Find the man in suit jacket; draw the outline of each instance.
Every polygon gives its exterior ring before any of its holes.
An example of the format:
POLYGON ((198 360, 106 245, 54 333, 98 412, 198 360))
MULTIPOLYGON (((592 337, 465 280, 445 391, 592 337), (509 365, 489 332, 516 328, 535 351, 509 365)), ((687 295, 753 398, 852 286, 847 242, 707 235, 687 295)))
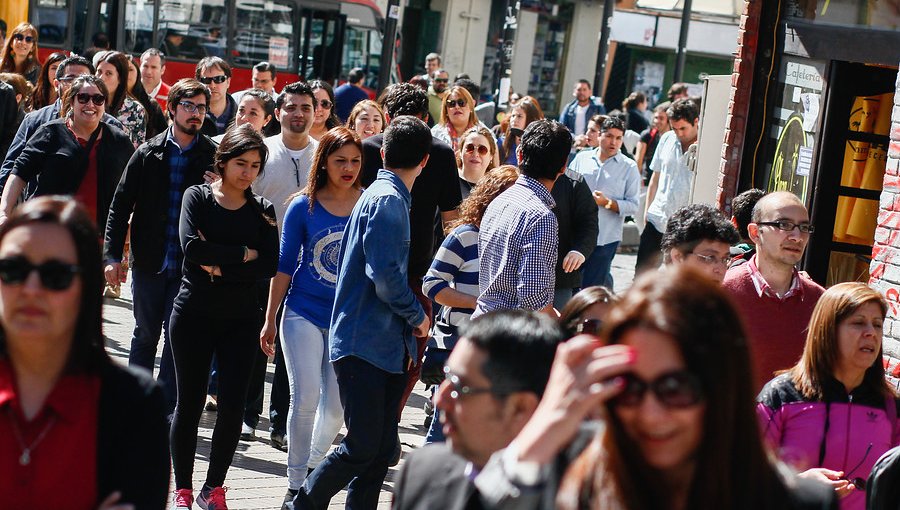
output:
POLYGON ((557 344, 565 339, 565 334, 557 323, 545 315, 523 310, 501 310, 485 314, 471 321, 461 332, 461 337, 450 356, 445 367, 446 378, 435 395, 435 405, 442 411, 441 420, 448 443, 427 445, 409 456, 400 472, 394 491, 393 510, 472 509, 481 508, 478 498, 473 498, 474 490, 473 479, 493 453, 506 447, 519 432, 534 412, 546 385, 557 344))

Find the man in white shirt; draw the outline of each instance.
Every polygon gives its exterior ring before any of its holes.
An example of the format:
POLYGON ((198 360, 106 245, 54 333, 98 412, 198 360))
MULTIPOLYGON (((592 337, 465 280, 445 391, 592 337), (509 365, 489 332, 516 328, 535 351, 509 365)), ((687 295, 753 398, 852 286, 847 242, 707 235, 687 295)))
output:
POLYGON ((575 83, 573 94, 575 99, 563 108, 560 114, 559 122, 565 125, 574 137, 585 134, 588 122, 594 115, 607 113, 600 98, 591 95, 591 85, 589 81, 582 79, 575 83))
POLYGON ((143 53, 140 58, 140 71, 142 84, 149 97, 154 99, 159 103, 162 110, 166 112, 168 94, 171 86, 162 81, 162 76, 165 72, 166 58, 164 54, 159 50, 155 48, 150 48, 143 53))
MULTIPOLYGON (((276 92, 277 79, 276 68, 268 62, 259 62, 253 66, 251 76, 252 84, 251 88, 255 88, 263 90, 269 94, 273 100, 277 100, 278 95, 276 92)), ((244 93, 247 89, 232 93, 235 103, 239 104, 244 93)))
POLYGON ((686 154, 690 146, 697 141, 699 112, 699 106, 691 99, 681 99, 674 102, 667 112, 671 129, 661 137, 650 166, 653 173, 648 186, 647 196, 646 225, 641 235, 636 264, 636 273, 659 266, 662 258, 661 241, 669 217, 678 209, 686 205, 689 200, 693 174, 686 161, 686 154))
POLYGON ((624 218, 637 213, 640 187, 640 175, 634 161, 622 154, 621 148, 626 127, 620 118, 609 117, 600 124, 599 145, 596 150, 580 151, 568 168, 583 175, 593 194, 593 198, 598 207, 598 221, 599 229, 596 248, 582 266, 584 287, 599 285, 612 289, 612 281, 609 274, 612 260, 621 241, 624 218))

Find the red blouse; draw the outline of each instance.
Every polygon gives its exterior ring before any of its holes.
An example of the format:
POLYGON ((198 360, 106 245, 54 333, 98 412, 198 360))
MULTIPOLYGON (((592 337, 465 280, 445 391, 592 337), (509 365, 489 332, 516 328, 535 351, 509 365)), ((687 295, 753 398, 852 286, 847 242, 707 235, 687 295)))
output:
MULTIPOLYGON (((82 182, 78 189, 74 194, 74 198, 86 208, 90 218, 97 221, 98 175, 97 148, 102 141, 98 138, 93 145, 87 159, 87 167, 82 182)), ((78 137, 70 127, 70 132, 83 148, 86 148, 89 140, 78 137)))
POLYGON ((0 508, 44 508, 95 509, 99 503, 97 491, 97 423, 100 380, 98 376, 68 375, 62 377, 48 396, 43 407, 31 422, 25 420, 18 397, 15 380, 8 361, 0 359, 0 508), (22 455, 27 447, 30 453, 22 455))

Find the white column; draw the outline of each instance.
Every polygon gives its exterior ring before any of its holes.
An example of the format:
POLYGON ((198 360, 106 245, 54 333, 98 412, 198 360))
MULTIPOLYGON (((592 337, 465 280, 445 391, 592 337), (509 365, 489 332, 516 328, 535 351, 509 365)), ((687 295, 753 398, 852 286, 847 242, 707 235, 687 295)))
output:
POLYGON ((561 85, 560 108, 571 100, 571 93, 577 80, 586 79, 593 83, 596 70, 596 65, 603 10, 603 1, 581 2, 576 3, 565 52, 565 66, 563 70, 563 81, 561 85))
POLYGON ((529 92, 529 84, 531 80, 531 68, 534 50, 538 16, 535 12, 520 10, 518 14, 518 24, 513 52, 512 71, 511 81, 514 91, 523 96, 529 92))

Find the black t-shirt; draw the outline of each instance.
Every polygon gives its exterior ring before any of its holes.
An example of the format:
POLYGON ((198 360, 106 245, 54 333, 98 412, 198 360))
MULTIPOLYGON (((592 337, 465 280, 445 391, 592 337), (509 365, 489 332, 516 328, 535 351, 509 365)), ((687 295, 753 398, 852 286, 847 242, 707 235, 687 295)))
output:
MULTIPOLYGON (((462 200, 460 191, 459 180, 454 153, 447 144, 434 139, 428 162, 415 182, 411 191, 410 228, 411 238, 408 271, 409 279, 421 280, 429 268, 434 255, 434 219, 437 211, 446 212, 456 209, 462 200)), ((383 162, 380 155, 383 137, 379 134, 363 140, 364 163, 362 174, 363 185, 368 186, 373 182, 379 169, 383 168, 383 162)))

